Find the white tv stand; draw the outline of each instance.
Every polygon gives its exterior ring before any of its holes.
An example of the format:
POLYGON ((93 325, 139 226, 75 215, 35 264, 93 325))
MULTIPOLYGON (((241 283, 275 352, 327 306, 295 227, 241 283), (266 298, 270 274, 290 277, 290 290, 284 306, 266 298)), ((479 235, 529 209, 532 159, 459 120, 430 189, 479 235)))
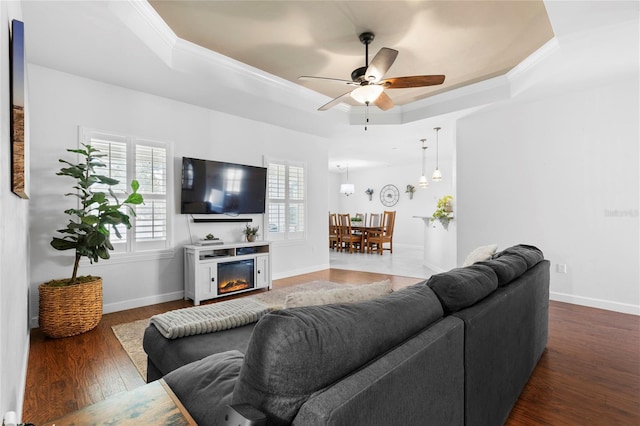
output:
POLYGON ((255 242, 232 243, 217 245, 185 245, 184 250, 184 300, 192 299, 195 305, 199 305, 201 301, 263 288, 272 289, 270 249, 270 241, 257 241, 255 242), (253 264, 253 287, 225 292, 219 288, 219 265, 232 264, 253 264))

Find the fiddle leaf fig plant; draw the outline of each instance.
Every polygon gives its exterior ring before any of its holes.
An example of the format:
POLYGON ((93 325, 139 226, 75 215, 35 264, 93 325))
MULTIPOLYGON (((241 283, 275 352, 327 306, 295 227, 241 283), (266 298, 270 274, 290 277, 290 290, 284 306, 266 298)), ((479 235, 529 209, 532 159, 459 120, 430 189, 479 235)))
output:
POLYGON ((58 250, 75 250, 75 258, 72 276, 70 280, 58 280, 58 285, 70 285, 78 282, 77 272, 80 260, 83 256, 89 258, 91 263, 110 258, 109 250, 115 249, 110 241, 112 229, 118 239, 122 237, 116 225, 124 225, 128 230, 131 226, 129 214, 135 216, 133 206, 143 203, 143 196, 138 193, 139 185, 138 180, 132 180, 130 186, 132 191, 124 201, 119 201, 111 187, 118 184, 118 180, 96 173, 95 168, 107 167, 100 159, 107 155, 87 144, 82 144, 82 148, 66 150, 77 155, 83 160, 75 164, 60 158, 59 162, 66 164, 56 175, 73 177, 77 181, 73 187, 76 191, 64 195, 78 198, 78 208, 66 209, 65 213, 71 216, 66 227, 56 231, 63 235, 59 237, 54 236, 50 244, 54 248, 58 250), (106 193, 95 188, 96 183, 108 189, 109 199, 106 193))

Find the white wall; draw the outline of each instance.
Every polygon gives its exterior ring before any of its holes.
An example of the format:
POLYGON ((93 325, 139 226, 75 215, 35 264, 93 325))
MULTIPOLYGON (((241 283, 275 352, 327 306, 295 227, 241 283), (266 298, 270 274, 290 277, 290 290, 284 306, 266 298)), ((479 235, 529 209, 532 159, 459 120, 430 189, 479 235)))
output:
MULTIPOLYGON (((29 234, 27 219, 30 201, 19 198, 11 192, 11 173, 9 71, 9 57, 7 49, 9 45, 9 27, 12 19, 21 19, 21 11, 20 4, 16 2, 0 2, 0 22, 2 26, 0 33, 0 103, 0 177, 0 365, 0 420, 6 411, 15 411, 21 416, 29 346, 28 307, 29 275, 28 246, 29 234)), ((27 145, 29 140, 28 127, 29 123, 25 122, 25 126, 27 145)), ((25 111, 30 111, 27 97, 25 111)))
POLYGON ((552 264, 551 290, 553 299, 640 315, 639 236, 639 124, 638 75, 629 79, 528 103, 510 103, 490 111, 478 113, 460 120, 457 131, 458 183, 458 256, 460 260, 476 246, 497 242, 501 248, 520 243, 539 246, 552 264), (567 274, 556 273, 556 264, 567 264, 567 274))
POLYGON ((349 171, 349 182, 355 185, 356 192, 348 197, 339 193, 340 184, 347 182, 346 173, 332 170, 329 188, 330 211, 338 213, 381 213, 385 210, 396 210, 396 218, 394 233, 394 246, 400 245, 425 251, 424 264, 434 270, 443 271, 456 267, 456 228, 454 223, 446 232, 439 223, 426 226, 424 220, 415 216, 425 217, 431 216, 436 207, 438 198, 448 194, 453 195, 455 204, 455 121, 443 122, 439 137, 439 166, 444 178, 439 182, 431 182, 431 176, 436 165, 436 153, 434 139, 431 135, 427 145, 425 168, 425 173, 430 183, 429 187, 424 189, 418 187, 418 181, 422 172, 422 154, 419 134, 415 130, 424 128, 431 129, 433 125, 397 126, 397 138, 415 140, 415 157, 403 166, 379 166, 374 168, 349 171), (380 190, 387 184, 394 184, 400 192, 399 202, 394 207, 385 207, 380 200, 380 190), (417 188, 412 200, 405 191, 408 183, 417 188), (364 191, 368 188, 375 189, 371 202, 364 191))
MULTIPOLYGON (((306 241, 295 243, 274 243, 272 265, 275 278, 326 268, 328 264, 328 253, 326 249, 327 173, 326 142, 320 138, 162 98, 82 78, 31 64, 29 68, 32 91, 32 196, 30 215, 31 239, 31 316, 37 316, 37 285, 50 279, 67 277, 71 274, 73 253, 56 251, 49 244, 55 230, 63 226, 68 219, 63 211, 73 205, 73 199, 61 195, 71 191, 72 180, 54 175, 59 168, 58 158, 74 159, 65 150, 77 146, 77 127, 82 126, 154 139, 173 142, 174 166, 174 211, 173 215, 175 254, 171 259, 149 260, 132 263, 119 263, 114 259, 81 267, 80 273, 103 276, 105 312, 115 311, 180 298, 183 290, 182 245, 190 241, 187 216, 178 214, 180 171, 180 158, 184 156, 257 165, 263 165, 263 155, 306 162, 309 171, 308 190, 313 196, 308 199, 308 237, 306 241)), ((212 232, 227 241, 240 241, 242 224, 190 224, 194 239, 212 232)))

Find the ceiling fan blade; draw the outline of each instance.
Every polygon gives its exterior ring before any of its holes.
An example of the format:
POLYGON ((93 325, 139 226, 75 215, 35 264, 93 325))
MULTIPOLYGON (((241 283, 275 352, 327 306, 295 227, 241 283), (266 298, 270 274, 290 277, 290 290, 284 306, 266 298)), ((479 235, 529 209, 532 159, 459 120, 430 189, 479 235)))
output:
POLYGON ((375 105, 382 110, 385 111, 393 107, 394 106, 393 102, 389 96, 384 92, 382 92, 374 102, 375 105))
POLYGON ((350 96, 351 91, 346 93, 345 93, 335 98, 334 99, 318 108, 318 111, 323 111, 327 110, 340 103, 346 98, 350 96))
POLYGON ((325 77, 307 76, 299 76, 298 79, 301 80, 319 80, 343 84, 357 86, 361 85, 350 80, 348 80, 338 79, 325 77))
POLYGON ((365 80, 372 82, 376 82, 380 81, 385 73, 387 72, 394 62, 398 54, 398 51, 390 48, 382 47, 371 62, 368 67, 365 74, 365 80))
POLYGON ((420 76, 411 76, 391 78, 386 79, 378 83, 389 89, 406 88, 412 88, 428 86, 439 85, 443 83, 445 79, 445 75, 424 75, 420 76))

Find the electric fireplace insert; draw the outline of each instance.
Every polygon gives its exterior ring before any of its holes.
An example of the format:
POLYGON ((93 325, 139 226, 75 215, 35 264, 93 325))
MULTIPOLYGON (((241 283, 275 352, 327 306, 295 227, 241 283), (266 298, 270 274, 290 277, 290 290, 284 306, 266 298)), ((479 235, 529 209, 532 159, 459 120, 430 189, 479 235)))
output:
POLYGON ((255 259, 247 259, 245 260, 218 263, 218 295, 228 294, 244 290, 255 288, 255 259))

